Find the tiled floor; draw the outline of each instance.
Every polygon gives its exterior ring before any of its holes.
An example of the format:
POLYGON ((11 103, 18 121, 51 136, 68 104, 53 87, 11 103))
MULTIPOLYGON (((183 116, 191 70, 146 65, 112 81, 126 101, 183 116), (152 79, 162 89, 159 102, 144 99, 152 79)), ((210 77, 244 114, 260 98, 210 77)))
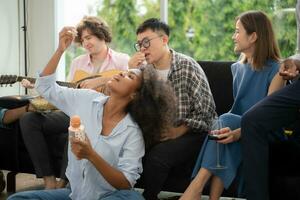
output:
MULTIPOLYGON (((17 182, 16 189, 18 191, 20 191, 34 189, 39 189, 43 187, 43 181, 42 179, 38 179, 34 176, 36 175, 29 174, 25 174, 21 173, 16 175, 16 184, 17 182)), ((6 193, 6 188, 5 191, 0 194, 0 200, 6 200, 9 194, 6 193)), ((8 171, 4 171, 5 177, 8 171)))
MULTIPOLYGON (((17 191, 21 191, 33 189, 42 189, 43 187, 43 181, 42 179, 38 179, 34 176, 36 175, 29 174, 25 174, 21 173, 16 175, 16 184, 17 182, 16 189, 17 191)), ((177 193, 163 192, 161 192, 159 195, 160 199, 165 199, 169 197, 181 195, 177 193)), ((0 194, 0 200, 6 200, 8 196, 5 189, 5 191, 4 192, 0 194)), ((232 198, 228 198, 224 197, 219 200, 242 200, 244 199, 232 198)), ((203 195, 202 200, 206 200, 210 199, 206 196, 204 196, 203 195)), ((4 172, 6 176, 7 171, 4 171, 4 172)), ((139 189, 138 189, 136 190, 143 191, 139 189)))

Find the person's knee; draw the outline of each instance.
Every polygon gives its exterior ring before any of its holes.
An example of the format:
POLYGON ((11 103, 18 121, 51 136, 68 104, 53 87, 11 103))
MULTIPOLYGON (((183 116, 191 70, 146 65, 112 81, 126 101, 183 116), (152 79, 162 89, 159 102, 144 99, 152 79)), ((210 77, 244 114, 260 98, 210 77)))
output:
POLYGON ((7 198, 7 200, 23 200, 24 198, 24 200, 29 198, 26 198, 26 197, 21 194, 23 193, 16 193, 12 195, 7 198))
POLYGON ((258 140, 266 142, 268 137, 269 132, 268 123, 269 122, 264 119, 264 115, 261 113, 261 109, 258 113, 256 109, 251 109, 250 111, 245 113, 242 118, 241 123, 241 135, 242 141, 241 139, 242 146, 247 147, 253 144, 253 141, 258 141, 258 140))
POLYGON ((124 199, 139 200, 144 200, 144 199, 141 193, 138 192, 133 190, 128 190, 124 192, 126 193, 125 196, 126 198, 124 199))
POLYGON ((256 110, 252 111, 254 110, 251 110, 247 112, 242 116, 241 121, 241 126, 242 128, 247 126, 251 124, 253 122, 257 122, 257 115, 255 111, 256 110))
POLYGON ((164 143, 160 143, 152 148, 151 150, 146 153, 144 160, 144 167, 145 171, 149 170, 162 169, 166 169, 170 168, 170 165, 172 165, 172 159, 170 155, 170 151, 168 151, 169 146, 168 146, 164 143))
POLYGON ((24 126, 29 125, 27 124, 31 124, 35 122, 36 122, 36 121, 39 117, 37 113, 27 112, 28 113, 24 113, 24 115, 20 118, 19 122, 20 120, 20 124, 21 128, 24 126))
POLYGON ((161 155, 153 152, 145 156, 145 160, 144 167, 146 171, 150 169, 158 169, 164 167, 166 164, 164 158, 160 156, 161 155))
POLYGON ((102 198, 99 199, 103 200, 128 200, 126 199, 135 200, 144 200, 143 196, 138 192, 133 190, 118 190, 116 191, 110 195, 106 197, 102 198))

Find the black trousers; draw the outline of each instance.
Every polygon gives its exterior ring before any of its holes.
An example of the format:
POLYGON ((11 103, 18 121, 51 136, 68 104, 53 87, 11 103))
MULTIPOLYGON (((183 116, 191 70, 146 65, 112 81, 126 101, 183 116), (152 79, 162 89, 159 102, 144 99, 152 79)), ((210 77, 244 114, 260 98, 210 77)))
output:
MULTIPOLYGON (((162 189, 166 181, 169 174, 174 168, 183 166, 191 162, 195 163, 197 157, 200 151, 203 142, 206 135, 206 133, 200 133, 190 132, 178 138, 173 140, 169 140, 158 144, 150 149, 146 154, 144 160, 144 171, 142 176, 144 183, 144 191, 143 195, 146 200, 157 200, 157 195, 162 189)), ((188 170, 192 172, 194 164, 192 164, 188 170)))
POLYGON ((246 196, 247 200, 268 200, 269 198, 268 174, 269 174, 268 168, 269 158, 269 137, 272 132, 293 123, 298 119, 300 104, 300 81, 293 83, 265 98, 249 110, 242 118, 241 126, 242 132, 241 145, 242 143, 243 166, 243 170, 245 181, 246 196))
POLYGON ((20 120, 20 126, 25 145, 29 153, 34 166, 37 177, 50 176, 54 175, 66 179, 65 172, 68 160, 67 159, 68 128, 69 124, 69 117, 60 111, 56 111, 52 112, 43 114, 30 112, 25 114, 20 120))

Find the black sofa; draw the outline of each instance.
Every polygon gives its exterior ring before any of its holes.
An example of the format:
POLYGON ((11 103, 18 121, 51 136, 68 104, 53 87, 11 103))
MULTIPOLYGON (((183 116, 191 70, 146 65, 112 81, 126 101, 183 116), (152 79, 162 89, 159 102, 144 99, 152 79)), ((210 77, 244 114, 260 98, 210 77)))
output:
MULTIPOLYGON (((270 191, 271 199, 300 199, 300 192, 297 188, 300 183, 300 138, 293 137, 288 141, 272 143, 270 146, 270 191)), ((230 67, 233 62, 215 61, 198 61, 207 76, 210 86, 216 105, 216 110, 219 115, 229 111, 233 103, 232 84, 232 76, 230 67)), ((165 185, 162 191, 169 191, 182 193, 190 183, 191 179, 192 167, 195 163, 195 159, 183 166, 174 169, 169 175, 165 185)), ((224 190, 222 196, 226 196, 237 197, 237 181, 235 180, 228 190, 224 190)), ((300 123, 296 124, 290 128, 300 136, 300 123)), ((136 186, 143 188, 143 181, 141 178, 136 186)), ((205 194, 209 194, 208 186, 203 193, 205 194)))
MULTIPOLYGON (((208 79, 210 86, 211 90, 213 94, 216 105, 216 110, 219 115, 229 111, 233 102, 232 87, 232 76, 231 72, 230 67, 233 62, 215 61, 198 61, 205 73, 208 79)), ((172 171, 170 173, 168 177, 165 185, 162 191, 168 191, 182 193, 186 189, 189 184, 191 180, 191 176, 193 167, 195 164, 196 158, 195 156, 195 160, 192 160, 184 166, 177 167, 172 171)), ((226 191, 224 193, 225 196, 237 196, 236 191, 236 184, 234 183, 232 187, 231 187, 226 191)), ((137 187, 143 188, 143 177, 137 182, 137 187)), ((208 192, 208 188, 205 188, 204 194, 208 192)))
MULTIPOLYGON (((270 162, 270 184, 271 194, 275 197, 283 196, 283 199, 300 199, 300 193, 297 189, 298 185, 300 185, 300 143, 298 139, 294 139, 281 143, 276 143, 270 147, 270 151, 271 157, 270 162)), ((12 129, 0 129, 0 169, 4 169, 12 172, 8 174, 7 181, 7 190, 11 192, 15 191, 15 176, 17 172, 34 173, 32 163, 25 147, 23 141, 19 128, 18 123, 15 123, 12 129)), ((198 61, 208 78, 209 82, 215 100, 217 112, 219 115, 229 111, 233 102, 232 87, 232 77, 230 67, 233 62, 198 61)), ((169 176, 166 184, 163 189, 164 191, 183 192, 190 182, 191 170, 195 164, 195 160, 191 160, 191 162, 174 170, 169 176)), ((60 164, 62 159, 62 150, 65 144, 67 134, 62 134, 62 138, 52 138, 57 145, 56 150, 61 149, 53 153, 54 159, 57 166, 57 175, 59 175, 60 164)), ((223 196, 237 196, 236 191, 236 186, 234 183, 228 190, 224 192, 223 196)), ((143 187, 142 181, 138 181, 137 187, 143 187)))

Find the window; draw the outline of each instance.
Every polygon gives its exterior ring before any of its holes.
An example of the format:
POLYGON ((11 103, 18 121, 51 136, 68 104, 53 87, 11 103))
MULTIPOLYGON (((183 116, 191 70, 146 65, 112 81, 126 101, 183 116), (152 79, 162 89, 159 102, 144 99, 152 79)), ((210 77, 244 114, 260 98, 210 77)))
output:
MULTIPOLYGON (((296 0, 245 0, 241 1, 227 0, 214 0, 206 1, 200 0, 178 1, 168 0, 168 22, 171 28, 170 47, 178 51, 186 54, 198 60, 226 60, 233 61, 239 57, 233 51, 233 43, 231 38, 235 28, 235 18, 241 13, 248 10, 260 10, 265 12, 272 20, 283 58, 294 54, 296 49, 296 25, 295 10, 296 0)), ((96 6, 92 6, 95 10, 89 9, 90 14, 96 13, 107 21, 112 29, 113 36, 113 40, 110 46, 114 49, 118 51, 127 53, 131 55, 135 52, 134 45, 136 38, 135 31, 138 25, 147 18, 154 17, 160 18, 160 0, 103 0, 94 2, 96 6)), ((85 51, 74 46, 66 53, 66 63, 68 68, 72 59, 85 51)), ((73 0, 64 0, 74 4, 73 0)), ((80 19, 77 19, 72 25, 76 24, 80 19)), ((67 5, 65 8, 70 9, 67 5)))

